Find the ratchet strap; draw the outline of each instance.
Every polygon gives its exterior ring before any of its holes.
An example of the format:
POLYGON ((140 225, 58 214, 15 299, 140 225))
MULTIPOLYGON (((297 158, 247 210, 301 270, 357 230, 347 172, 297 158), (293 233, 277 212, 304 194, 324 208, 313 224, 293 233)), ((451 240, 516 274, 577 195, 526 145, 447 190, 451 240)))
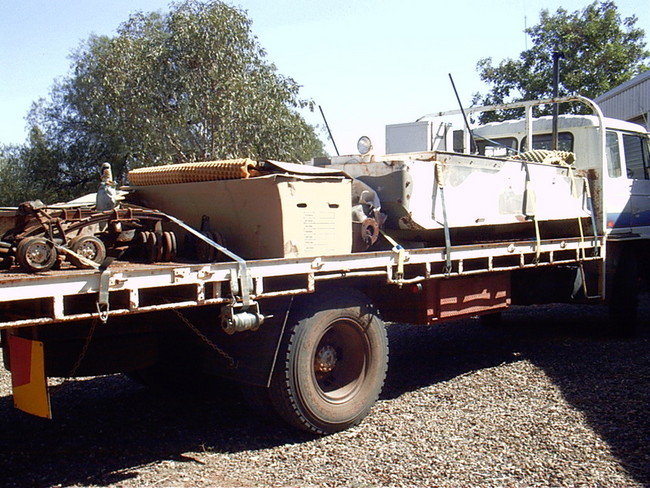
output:
POLYGON ((439 191, 442 210, 444 235, 445 241, 445 256, 446 262, 444 271, 448 277, 451 273, 452 269, 451 250, 451 244, 450 231, 448 222, 444 188, 443 173, 443 168, 440 163, 436 163, 435 170, 437 183, 439 191))
POLYGON ((537 264, 540 262, 541 252, 541 236, 539 222, 536 217, 534 208, 535 202, 531 200, 534 193, 532 188, 529 168, 526 160, 522 160, 522 164, 525 172, 525 184, 523 200, 523 212, 525 217, 532 219, 534 225, 536 246, 535 244, 535 258, 534 263, 537 264))

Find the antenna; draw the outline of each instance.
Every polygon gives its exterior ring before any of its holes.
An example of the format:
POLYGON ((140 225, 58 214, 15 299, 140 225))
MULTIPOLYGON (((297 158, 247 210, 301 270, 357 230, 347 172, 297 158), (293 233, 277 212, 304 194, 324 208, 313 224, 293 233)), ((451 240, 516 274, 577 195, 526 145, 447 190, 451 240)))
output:
POLYGON ((331 140, 337 155, 338 156, 340 155, 337 147, 332 135, 331 131, 324 113, 322 108, 319 104, 319 109, 323 119, 329 135, 330 140, 331 140))
POLYGON ((526 52, 528 49, 528 33, 526 32, 527 30, 527 17, 528 16, 524 15, 524 32, 525 48, 526 52))
POLYGON ((470 152, 474 152, 477 146, 474 135, 469 123, 464 109, 457 90, 451 73, 448 74, 450 80, 460 108, 464 121, 466 127, 469 133, 470 137, 470 152))
POLYGON ((527 52, 528 48, 528 35, 526 31, 527 29, 527 9, 526 0, 522 0, 523 7, 524 23, 524 39, 525 49, 527 52))

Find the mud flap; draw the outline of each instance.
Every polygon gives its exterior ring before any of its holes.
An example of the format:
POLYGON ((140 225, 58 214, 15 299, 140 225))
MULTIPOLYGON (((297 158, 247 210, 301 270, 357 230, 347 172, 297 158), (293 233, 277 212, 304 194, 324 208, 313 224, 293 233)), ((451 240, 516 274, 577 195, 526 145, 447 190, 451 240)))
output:
POLYGON ((52 419, 51 409, 44 364, 44 349, 43 342, 19 337, 8 333, 9 356, 13 390, 14 406, 18 409, 36 416, 52 419))

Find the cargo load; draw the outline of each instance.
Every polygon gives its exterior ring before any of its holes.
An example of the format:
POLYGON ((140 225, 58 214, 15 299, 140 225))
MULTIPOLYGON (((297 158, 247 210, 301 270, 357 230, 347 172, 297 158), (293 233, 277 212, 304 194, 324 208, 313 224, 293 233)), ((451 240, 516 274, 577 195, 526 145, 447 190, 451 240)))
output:
MULTIPOLYGON (((339 171, 289 163, 269 162, 259 164, 249 159, 172 165, 134 170, 129 173, 129 179, 133 184, 130 200, 143 206, 160 210, 178 218, 195 229, 220 235, 229 249, 245 259, 309 257, 327 254, 346 254, 352 251, 351 194, 351 179, 339 171)), ((185 241, 183 230, 178 230, 180 248, 185 241)))

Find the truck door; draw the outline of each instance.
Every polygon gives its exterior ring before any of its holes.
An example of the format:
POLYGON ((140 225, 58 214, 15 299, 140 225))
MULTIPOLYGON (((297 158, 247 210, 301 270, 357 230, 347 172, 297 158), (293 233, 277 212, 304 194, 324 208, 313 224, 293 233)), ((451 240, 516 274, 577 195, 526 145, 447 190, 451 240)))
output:
POLYGON ((608 130, 606 133, 606 146, 607 176, 604 182, 607 186, 607 193, 605 205, 606 209, 606 221, 608 230, 613 234, 628 237, 631 233, 632 218, 631 215, 631 204, 632 182, 634 181, 625 174, 625 169, 623 165, 622 143, 619 132, 608 130))
POLYGON ((650 168, 648 140, 646 135, 640 134, 622 133, 623 156, 625 160, 625 164, 627 176, 631 181, 631 199, 630 203, 631 213, 631 222, 632 232, 646 237, 650 237, 650 168))

